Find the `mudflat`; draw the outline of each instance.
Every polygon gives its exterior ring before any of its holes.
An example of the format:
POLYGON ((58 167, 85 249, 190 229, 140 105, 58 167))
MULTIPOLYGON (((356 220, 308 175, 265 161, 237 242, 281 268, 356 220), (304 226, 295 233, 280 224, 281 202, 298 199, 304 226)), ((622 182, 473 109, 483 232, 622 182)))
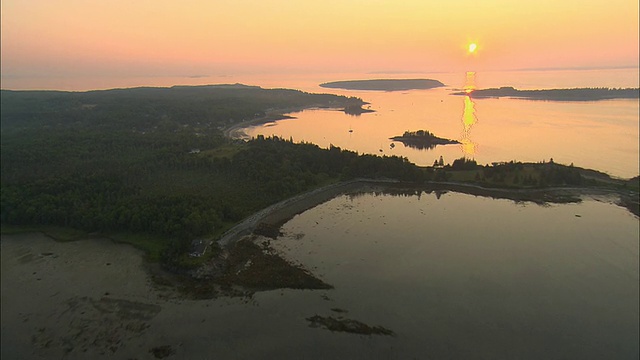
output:
POLYGON ((2 263, 1 284, 2 322, 1 359, 112 359, 201 359, 220 358, 247 359, 270 358, 324 358, 329 357, 370 358, 377 352, 389 347, 397 338, 334 333, 320 328, 312 328, 305 319, 318 314, 330 315, 333 304, 330 290, 298 290, 284 289, 260 292, 242 297, 221 297, 203 300, 189 300, 175 291, 152 282, 141 252, 128 245, 114 243, 108 239, 89 239, 70 242, 57 242, 41 234, 2 235, 0 242, 2 263))
POLYGON ((198 341, 207 335, 208 319, 223 316, 236 306, 245 306, 246 299, 239 298, 205 302, 187 301, 168 289, 157 288, 149 279, 141 253, 130 246, 114 243, 108 239, 90 239, 63 243, 57 242, 41 234, 23 234, 19 235, 2 235, 1 245, 2 263, 2 359, 45 359, 54 358, 75 359, 98 358, 123 358, 150 359, 177 356, 183 358, 206 358, 208 342, 198 341))
POLYGON ((2 235, 1 245, 2 263, 2 359, 37 358, 84 358, 109 356, 134 343, 144 336, 152 321, 162 310, 160 294, 153 291, 144 270, 141 253, 130 247, 116 244, 107 239, 95 239, 64 243, 56 242, 41 234, 23 234, 19 235, 2 235))

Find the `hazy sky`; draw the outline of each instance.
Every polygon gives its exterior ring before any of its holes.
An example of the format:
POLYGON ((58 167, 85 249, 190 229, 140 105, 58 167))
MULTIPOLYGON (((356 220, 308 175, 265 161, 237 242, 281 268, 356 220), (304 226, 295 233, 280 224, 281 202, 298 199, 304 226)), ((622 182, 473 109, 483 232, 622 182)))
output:
POLYGON ((1 69, 3 77, 76 76, 172 76, 242 73, 322 71, 341 72, 366 71, 446 71, 539 68, 638 66, 638 0, 459 0, 455 1, 433 0, 325 0, 319 1, 297 0, 151 0, 2 0, 1 69), (467 54, 469 42, 478 42, 476 55, 467 54))

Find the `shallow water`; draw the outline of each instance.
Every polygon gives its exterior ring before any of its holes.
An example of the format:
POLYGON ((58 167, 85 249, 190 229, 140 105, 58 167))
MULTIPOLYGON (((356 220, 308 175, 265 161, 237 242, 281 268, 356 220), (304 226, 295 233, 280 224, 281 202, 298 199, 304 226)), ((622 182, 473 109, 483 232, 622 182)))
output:
POLYGON ((638 219, 624 209, 609 203, 588 199, 579 204, 541 206, 453 193, 445 193, 438 199, 433 193, 416 196, 397 196, 367 193, 357 196, 341 196, 295 217, 282 227, 286 234, 271 243, 289 257, 298 261, 336 288, 329 292, 332 307, 346 310, 345 317, 388 328, 396 332, 398 336, 391 342, 396 351, 392 357, 415 356, 419 358, 495 358, 548 359, 571 358, 635 358, 638 353, 638 235, 638 219))
POLYGON ((331 290, 280 290, 261 292, 244 299, 185 300, 152 285, 143 269, 141 253, 128 246, 97 239, 61 244, 38 234, 2 236, 2 356, 10 358, 152 358, 148 349, 165 344, 174 348, 176 358, 195 359, 215 358, 244 359, 268 358, 289 359, 621 359, 638 358, 638 218, 603 197, 573 204, 542 206, 450 192, 404 196, 367 193, 356 196, 340 196, 296 216, 282 227, 286 235, 270 242, 274 248, 336 287, 331 290), (316 315, 347 318, 393 330, 396 336, 358 335, 311 327, 307 319, 316 315), (153 312, 127 314, 117 309, 123 305, 153 312))

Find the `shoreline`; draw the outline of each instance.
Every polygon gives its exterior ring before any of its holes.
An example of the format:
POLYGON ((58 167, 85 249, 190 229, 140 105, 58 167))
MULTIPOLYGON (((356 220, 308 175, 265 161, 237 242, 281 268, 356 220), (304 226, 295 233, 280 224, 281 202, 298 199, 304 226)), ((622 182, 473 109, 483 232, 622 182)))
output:
POLYGON ((346 108, 318 105, 314 105, 310 106, 305 106, 276 109, 271 110, 266 112, 264 116, 235 123, 221 130, 224 136, 232 140, 249 138, 243 130, 244 129, 250 127, 274 122, 279 120, 296 119, 296 117, 288 114, 300 112, 306 110, 317 109, 336 110, 345 111, 346 108))
POLYGON ((613 203, 626 209, 637 216, 626 203, 625 199, 631 196, 618 190, 598 188, 580 187, 565 187, 518 189, 490 188, 472 184, 452 182, 426 182, 421 184, 411 183, 405 183, 395 180, 355 179, 347 181, 331 184, 284 200, 261 210, 246 218, 222 235, 217 241, 221 247, 227 248, 246 236, 251 235, 257 228, 263 224, 272 229, 278 229, 285 223, 297 215, 343 194, 361 192, 378 189, 384 190, 418 190, 427 192, 450 191, 476 196, 489 197, 497 199, 506 199, 518 202, 531 202, 536 204, 581 202, 581 196, 618 196, 618 201, 613 203))
POLYGON ((573 102, 590 101, 613 100, 631 100, 638 99, 638 88, 562 88, 548 89, 522 90, 509 86, 504 86, 499 88, 475 89, 471 93, 463 92, 455 92, 450 95, 458 96, 463 95, 478 99, 489 98, 499 98, 504 97, 516 99, 544 101, 566 101, 573 102))
POLYGON ((266 112, 264 116, 232 124, 232 125, 221 130, 224 136, 233 140, 245 137, 247 136, 242 130, 247 127, 265 124, 274 121, 286 119, 295 119, 295 117, 286 115, 286 114, 298 112, 310 107, 297 107, 295 108, 290 108, 278 109, 266 112))
MULTIPOLYGON (((106 238, 94 238, 84 241, 60 242, 41 233, 6 234, 0 240, 2 260, 2 328, 1 359, 104 359, 213 358, 255 359, 264 356, 264 345, 282 357, 291 337, 299 342, 309 339, 317 339, 318 332, 301 319, 324 309, 325 303, 316 292, 303 292, 297 308, 292 310, 280 297, 284 294, 289 302, 301 296, 294 290, 283 290, 252 295, 194 300, 182 296, 169 286, 154 283, 140 251, 129 245, 116 243, 106 238), (274 332, 273 313, 283 318, 274 332), (245 347, 250 342, 263 345, 255 347, 245 347)), ((319 334, 328 341, 334 339, 330 332, 319 334)))
POLYGON ((229 247, 244 237, 251 234, 262 223, 272 226, 281 225, 296 215, 330 200, 342 194, 359 189, 366 185, 394 184, 399 182, 391 180, 353 179, 348 181, 335 183, 318 188, 295 196, 284 200, 263 209, 246 218, 223 234, 217 241, 221 247, 229 247))
MULTIPOLYGON (((316 358, 371 358, 392 346, 398 358, 408 357, 414 346, 420 354, 422 341, 420 329, 404 325, 407 321, 396 315, 377 317, 380 306, 361 309, 361 301, 350 301, 343 287, 310 291, 280 289, 236 297, 225 296, 196 300, 180 296, 167 285, 153 283, 141 250, 103 238, 94 238, 83 241, 61 242, 40 234, 3 235, 0 244, 2 248, 2 358, 13 358, 121 359, 188 358, 229 358, 248 359, 268 357, 286 358, 294 352, 297 358, 324 349, 330 349, 316 358)), ((489 191, 481 196, 524 194, 540 196, 569 194, 614 195, 620 192, 583 188, 559 188, 520 190, 490 189, 453 183, 435 183, 413 184, 382 180, 355 179, 317 189, 281 208, 263 219, 273 220, 306 200, 320 200, 332 192, 371 191, 384 191, 410 194, 416 191, 456 191, 465 188, 469 193, 489 191)), ((602 197, 600 201, 612 201, 612 197, 602 197)), ((612 265, 612 271, 620 271, 612 265)))

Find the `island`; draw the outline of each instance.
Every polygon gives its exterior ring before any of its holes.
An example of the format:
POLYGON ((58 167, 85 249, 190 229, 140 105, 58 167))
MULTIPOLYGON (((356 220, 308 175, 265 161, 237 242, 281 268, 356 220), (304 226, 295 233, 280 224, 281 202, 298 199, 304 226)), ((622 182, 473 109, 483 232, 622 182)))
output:
POLYGON ((617 99, 638 99, 640 96, 640 88, 579 88, 557 89, 531 90, 519 90, 512 87, 508 86, 497 88, 481 89, 475 90, 469 93, 464 91, 452 93, 455 95, 468 95, 473 98, 498 98, 502 97, 519 98, 533 100, 560 101, 591 101, 617 99))
POLYGON ((364 113, 367 113, 374 112, 376 111, 369 108, 366 108, 366 109, 361 106, 365 104, 360 104, 356 102, 357 103, 350 104, 346 106, 345 106, 343 110, 345 114, 354 116, 358 116, 364 113))
POLYGON ((424 149, 430 149, 434 148, 438 145, 460 144, 460 142, 456 140, 447 139, 438 137, 428 131, 424 130, 420 130, 416 131, 405 131, 402 136, 396 136, 389 138, 391 140, 403 143, 407 147, 423 150, 424 149))
POLYGON ((401 91, 408 90, 429 89, 441 87, 446 85, 437 80, 429 79, 370 79, 368 80, 354 80, 329 82, 320 84, 321 87, 326 88, 331 88, 351 90, 362 90, 385 91, 401 91))

